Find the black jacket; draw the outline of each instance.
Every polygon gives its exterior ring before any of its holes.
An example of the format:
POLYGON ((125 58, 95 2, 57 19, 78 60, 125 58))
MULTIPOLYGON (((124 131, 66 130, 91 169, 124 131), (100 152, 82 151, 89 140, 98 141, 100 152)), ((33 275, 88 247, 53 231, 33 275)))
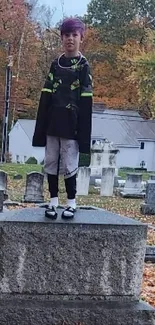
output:
POLYGON ((49 135, 69 139, 77 139, 79 146, 79 151, 85 153, 89 153, 90 151, 91 130, 92 110, 92 84, 89 66, 87 60, 83 57, 83 55, 79 63, 79 58, 67 58, 63 55, 60 60, 56 59, 52 64, 46 81, 43 89, 42 89, 40 101, 37 116, 35 130, 32 145, 35 146, 46 146, 46 136, 49 135))

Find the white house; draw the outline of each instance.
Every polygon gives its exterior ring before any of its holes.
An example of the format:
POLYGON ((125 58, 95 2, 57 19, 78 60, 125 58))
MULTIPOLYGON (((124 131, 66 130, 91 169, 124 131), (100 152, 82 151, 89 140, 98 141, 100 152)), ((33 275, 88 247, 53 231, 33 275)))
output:
POLYGON ((9 153, 11 153, 12 158, 12 162, 13 162, 25 163, 29 157, 35 157, 37 160, 39 164, 43 161, 45 152, 45 148, 33 147, 32 146, 32 139, 34 131, 35 125, 35 120, 21 119, 19 119, 16 123, 12 129, 9 134, 9 153))
MULTIPOLYGON (((117 167, 131 167, 133 168, 141 166, 142 162, 145 162, 145 166, 148 171, 155 171, 155 121, 145 120, 135 111, 128 111, 105 109, 103 105, 95 104, 94 107, 92 123, 92 141, 99 139, 107 139, 112 142, 119 149, 119 153, 117 155, 117 167)), ((25 120, 19 119, 10 132, 9 137, 9 151, 12 155, 12 162, 20 162, 24 163, 29 157, 35 157, 39 163, 43 161, 45 152, 44 148, 33 148, 31 143, 35 125, 35 120, 25 120)))
POLYGON ((97 110, 93 114, 92 139, 101 139, 106 138, 110 141, 114 143, 119 150, 116 163, 118 168, 123 167, 127 167, 136 168, 141 167, 142 162, 145 162, 145 166, 148 171, 155 171, 155 121, 148 120, 144 120, 137 112, 126 110, 128 111, 109 110, 105 109, 104 111, 97 110))

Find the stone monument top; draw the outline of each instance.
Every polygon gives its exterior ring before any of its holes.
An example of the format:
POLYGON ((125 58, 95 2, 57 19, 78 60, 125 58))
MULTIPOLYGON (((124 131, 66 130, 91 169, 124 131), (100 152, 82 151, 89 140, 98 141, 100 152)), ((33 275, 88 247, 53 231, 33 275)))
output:
POLYGON ((92 152, 102 152, 117 153, 119 151, 115 146, 112 141, 111 143, 108 139, 104 138, 106 139, 94 140, 94 142, 92 146, 92 152))
POLYGON ((136 220, 126 217, 119 216, 119 215, 108 211, 91 206, 81 207, 78 207, 74 219, 70 220, 65 220, 61 219, 62 207, 58 208, 58 220, 51 220, 44 217, 44 208, 27 208, 9 211, 10 212, 5 212, 0 214, 0 222, 11 222, 40 223, 52 223, 73 224, 104 225, 113 225, 138 226, 147 227, 146 225, 136 220))

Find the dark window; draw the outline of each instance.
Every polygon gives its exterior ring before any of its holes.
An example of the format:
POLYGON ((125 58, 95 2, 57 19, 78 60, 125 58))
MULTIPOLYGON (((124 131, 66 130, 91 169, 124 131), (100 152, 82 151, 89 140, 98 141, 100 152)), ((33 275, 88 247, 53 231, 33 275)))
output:
POLYGON ((144 142, 141 142, 141 144, 140 149, 144 149, 144 142))

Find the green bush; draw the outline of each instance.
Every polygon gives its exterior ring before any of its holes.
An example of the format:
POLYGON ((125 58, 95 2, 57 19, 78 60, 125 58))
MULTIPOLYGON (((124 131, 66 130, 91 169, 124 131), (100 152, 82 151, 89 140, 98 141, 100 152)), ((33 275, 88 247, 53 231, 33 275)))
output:
POLYGON ((7 151, 5 155, 6 163, 11 163, 12 159, 12 154, 8 152, 7 151))
POLYGON ((136 170, 134 168, 130 167, 120 167, 120 170, 127 172, 134 172, 136 170))
POLYGON ((86 166, 88 167, 90 164, 90 156, 91 158, 90 154, 86 154, 80 153, 79 160, 79 167, 86 166))
POLYGON ((38 163, 36 158, 34 157, 29 157, 27 161, 24 163, 29 164, 37 164, 38 163))

